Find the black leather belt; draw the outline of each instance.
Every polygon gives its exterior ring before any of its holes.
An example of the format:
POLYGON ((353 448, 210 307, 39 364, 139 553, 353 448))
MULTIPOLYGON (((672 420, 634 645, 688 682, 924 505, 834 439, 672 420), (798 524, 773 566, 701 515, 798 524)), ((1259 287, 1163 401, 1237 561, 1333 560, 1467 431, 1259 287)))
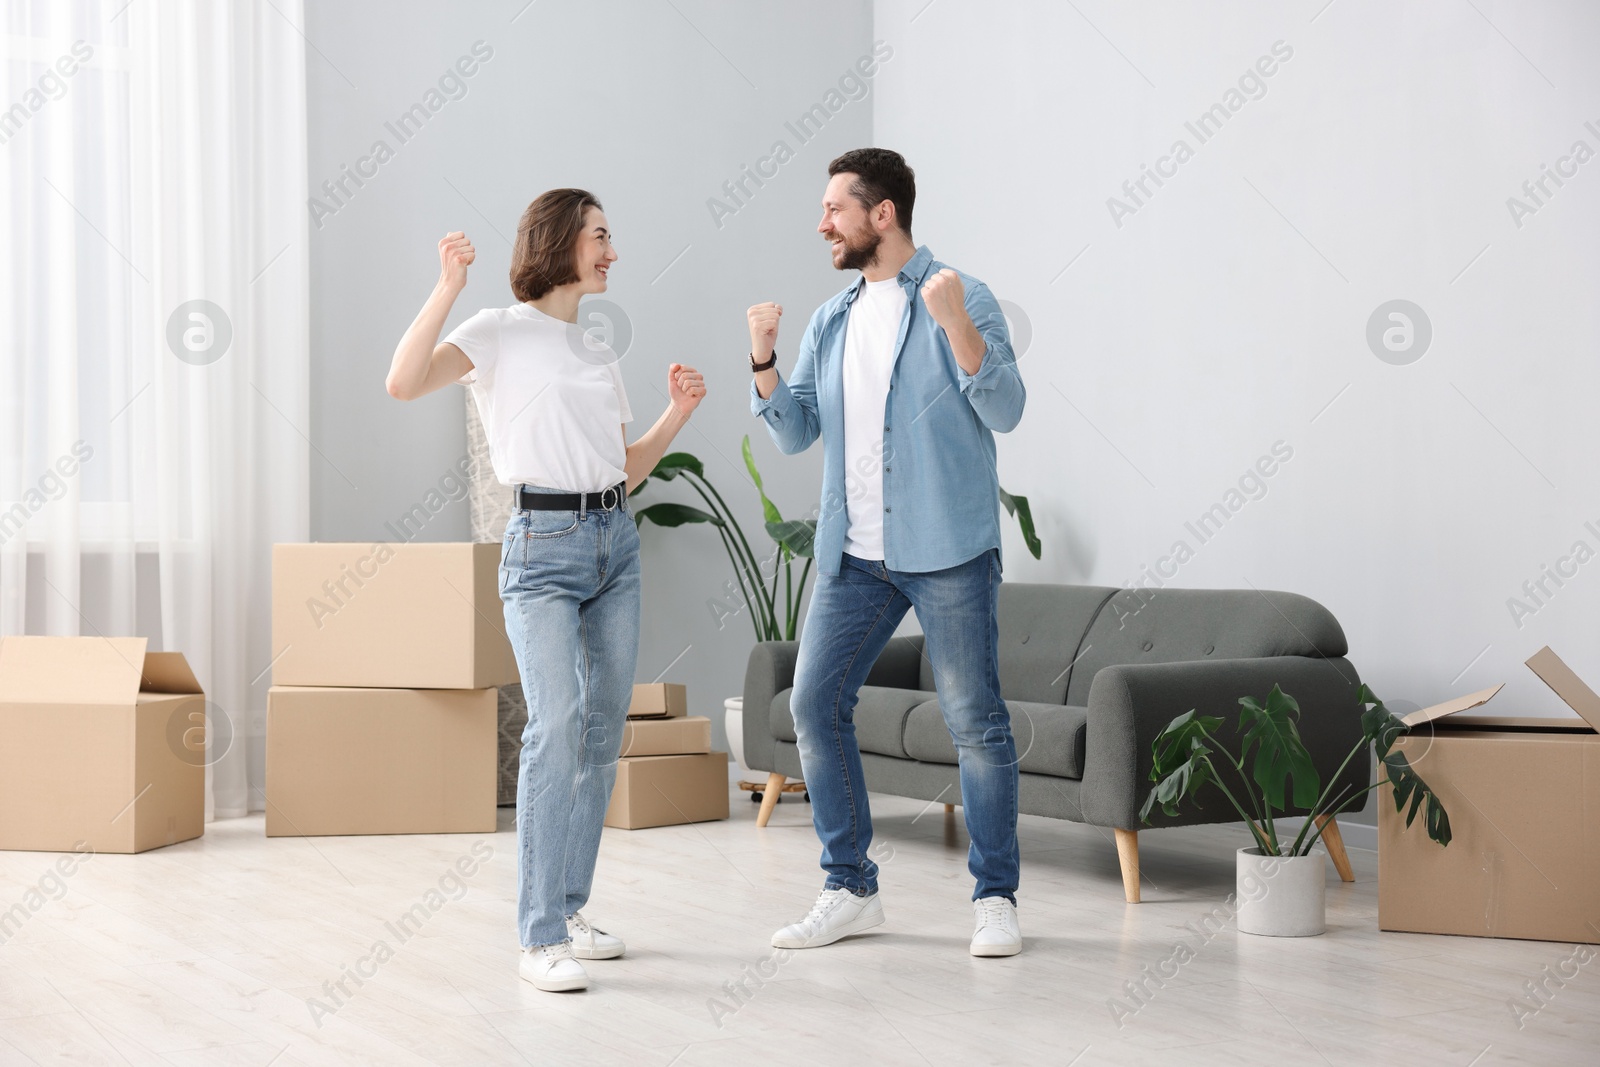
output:
POLYGON ((610 510, 623 504, 626 500, 626 483, 624 482, 597 493, 548 493, 531 491, 527 486, 518 486, 514 491, 514 506, 519 510, 610 510))

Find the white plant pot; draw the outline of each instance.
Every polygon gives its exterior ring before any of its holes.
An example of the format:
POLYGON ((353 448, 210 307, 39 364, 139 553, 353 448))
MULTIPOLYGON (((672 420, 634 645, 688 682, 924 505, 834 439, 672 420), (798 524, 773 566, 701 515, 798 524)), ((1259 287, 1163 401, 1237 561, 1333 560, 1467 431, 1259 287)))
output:
POLYGON ((725 714, 725 731, 729 750, 739 768, 742 777, 749 777, 752 772, 744 760, 743 737, 743 696, 727 698, 724 702, 725 714))
POLYGON ((1236 857, 1236 919, 1238 932, 1269 936, 1294 937, 1321 935, 1326 929, 1325 889, 1326 858, 1324 853, 1313 850, 1309 855, 1298 857, 1278 857, 1263 855, 1259 847, 1239 848, 1236 857))

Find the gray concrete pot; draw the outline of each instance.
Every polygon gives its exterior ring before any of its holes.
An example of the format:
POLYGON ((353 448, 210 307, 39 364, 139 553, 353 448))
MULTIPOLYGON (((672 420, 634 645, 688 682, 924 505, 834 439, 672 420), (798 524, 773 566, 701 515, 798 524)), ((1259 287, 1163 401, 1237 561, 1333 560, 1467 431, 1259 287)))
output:
POLYGON ((1269 936, 1294 937, 1321 935, 1326 929, 1325 885, 1326 867, 1325 853, 1314 850, 1306 856, 1284 857, 1264 855, 1259 847, 1239 848, 1236 857, 1236 920, 1238 932, 1269 936))

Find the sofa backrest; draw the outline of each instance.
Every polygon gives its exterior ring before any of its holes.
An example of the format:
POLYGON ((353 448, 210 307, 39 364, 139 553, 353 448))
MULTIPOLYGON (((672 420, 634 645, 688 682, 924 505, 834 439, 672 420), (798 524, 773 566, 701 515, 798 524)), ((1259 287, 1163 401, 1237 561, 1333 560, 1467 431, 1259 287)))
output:
MULTIPOLYGON (((1103 667, 1122 664, 1298 655, 1336 657, 1347 655, 1347 640, 1338 622, 1326 608, 1305 596, 1279 591, 1187 589, 1123 589, 1105 603, 1089 628, 1068 678, 1064 703, 1084 706, 1095 674, 1103 667)), ((1002 597, 1002 633, 1005 626, 1005 601, 1002 597)))
MULTIPOLYGON (((1059 704, 1066 702, 1071 665, 1089 625, 1103 605, 1117 590, 1110 587, 1002 582, 1000 589, 998 617, 1000 677, 1004 699, 1059 704)), ((933 668, 925 653, 920 663, 920 689, 936 690, 933 668)))

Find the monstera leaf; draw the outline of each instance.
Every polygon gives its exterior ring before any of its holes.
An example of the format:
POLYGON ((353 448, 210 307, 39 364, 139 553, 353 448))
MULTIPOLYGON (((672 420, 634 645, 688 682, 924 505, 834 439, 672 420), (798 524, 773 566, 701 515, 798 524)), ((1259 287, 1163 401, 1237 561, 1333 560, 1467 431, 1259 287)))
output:
POLYGON ((1320 777, 1298 733, 1295 721, 1299 714, 1299 704, 1274 684, 1265 704, 1258 703, 1253 697, 1240 698, 1241 763, 1248 759, 1252 748, 1256 749, 1251 774, 1268 806, 1275 811, 1286 811, 1285 788, 1289 779, 1293 781, 1293 805, 1306 810, 1316 804, 1320 790, 1320 777))
POLYGON ((1223 721, 1219 717, 1199 716, 1192 710, 1174 719, 1157 738, 1153 747, 1153 764, 1149 778, 1157 783, 1147 798, 1140 813, 1141 820, 1147 822, 1152 809, 1157 803, 1170 818, 1178 816, 1178 803, 1190 799, 1213 778, 1213 766, 1208 758, 1212 750, 1208 743, 1223 721))

